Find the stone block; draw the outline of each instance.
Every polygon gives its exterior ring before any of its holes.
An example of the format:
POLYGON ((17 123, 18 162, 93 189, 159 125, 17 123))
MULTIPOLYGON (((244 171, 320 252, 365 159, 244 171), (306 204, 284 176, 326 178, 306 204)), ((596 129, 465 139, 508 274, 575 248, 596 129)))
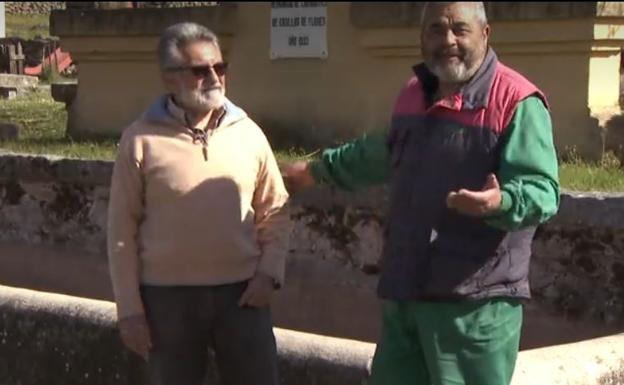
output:
MULTIPOLYGON (((116 329, 114 303, 5 287, 0 287, 0 335, 2 339, 0 346, 0 376, 6 384, 34 385, 43 383, 51 385, 83 384, 104 385, 112 384, 125 385, 137 385, 146 384, 146 364, 122 346, 116 329)), ((361 385, 367 376, 369 362, 374 352, 374 344, 315 335, 276 328, 275 332, 280 370, 280 385, 361 385)), ((209 358, 209 371, 205 385, 216 385, 214 357, 209 358)))
POLYGON ((37 77, 33 76, 26 75, 6 74, 0 74, 0 88, 11 88, 16 89, 29 88, 33 88, 37 86, 39 81, 37 77))
POLYGON ((173 24, 184 21, 194 22, 208 26, 219 35, 235 33, 235 28, 234 18, 236 14, 236 6, 228 5, 224 5, 216 7, 175 8, 169 8, 164 13, 162 9, 154 8, 128 9, 72 9, 52 12, 50 19, 50 33, 55 36, 60 36, 64 38, 75 36, 140 36, 151 35, 158 36, 167 27, 173 24))
MULTIPOLYGON (((114 303, 0 286, 0 338, 0 376, 6 384, 36 385, 44 383, 50 385, 84 384, 103 385, 141 385, 147 383, 145 363, 122 346, 116 329, 114 303)), ((275 328, 281 385, 360 385, 366 383, 375 345, 354 340, 341 339, 275 328)), ((621 384, 624 379, 624 361, 622 354, 624 334, 581 342, 520 352, 511 385, 560 385, 621 384)), ((209 355, 210 371, 205 385, 217 385, 214 376, 214 357, 209 355)))
MULTIPOLYGON (((322 186, 291 197, 291 218, 294 222, 287 266, 287 283, 276 297, 274 317, 278 326, 347 338, 373 341, 379 329, 375 292, 388 192, 382 187, 356 193, 341 192, 322 186)), ((596 337, 615 330, 624 330, 624 263, 621 257, 624 253, 624 194, 572 193, 563 192, 558 215, 540 228, 535 237, 530 281, 537 311, 526 313, 522 345, 532 347, 596 337)), ((72 250, 86 250, 102 263, 106 260, 106 213, 112 162, 94 161, 37 156, 0 155, 0 242, 22 244, 47 250, 52 247, 66 247, 72 250)), ((63 290, 68 281, 79 287, 71 274, 66 280, 51 276, 67 273, 57 258, 55 272, 23 267, 19 264, 32 262, 31 251, 15 253, 0 249, 1 260, 0 281, 5 282, 9 267, 26 277, 14 280, 23 284, 31 279, 49 279, 47 290, 63 290)), ((108 271, 104 263, 98 276, 92 275, 90 282, 80 289, 86 291, 109 284, 108 271)), ((80 256, 75 261, 86 263, 80 256)))

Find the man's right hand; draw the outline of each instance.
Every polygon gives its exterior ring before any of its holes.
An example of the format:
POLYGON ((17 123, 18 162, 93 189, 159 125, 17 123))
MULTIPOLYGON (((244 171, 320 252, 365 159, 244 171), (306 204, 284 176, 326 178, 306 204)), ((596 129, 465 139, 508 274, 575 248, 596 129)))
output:
POLYGON ((308 161, 298 161, 284 166, 282 174, 287 190, 292 193, 314 186, 316 183, 310 171, 310 166, 308 161))
POLYGON ((149 355, 149 351, 152 346, 150 331, 146 318, 144 314, 127 317, 119 320, 118 324, 121 338, 125 346, 142 357, 146 361, 148 361, 149 355))

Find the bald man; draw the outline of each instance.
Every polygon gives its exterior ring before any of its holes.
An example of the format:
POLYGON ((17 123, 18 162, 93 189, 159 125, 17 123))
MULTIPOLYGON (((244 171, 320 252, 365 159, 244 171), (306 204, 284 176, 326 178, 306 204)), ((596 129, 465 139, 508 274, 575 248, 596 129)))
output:
POLYGON ((421 45, 424 62, 413 67, 413 73, 399 94, 395 105, 390 130, 369 134, 335 149, 326 150, 318 161, 294 163, 286 169, 287 183, 292 191, 318 184, 332 184, 348 190, 389 182, 391 191, 378 293, 382 301, 382 332, 373 361, 371 384, 376 385, 508 385, 511 380, 518 352, 522 319, 522 301, 531 297, 528 276, 532 242, 536 227, 554 215, 559 207, 558 168, 547 102, 542 92, 523 76, 501 63, 488 43, 490 30, 482 3, 459 2, 455 3, 432 3, 425 6, 422 19, 421 45))

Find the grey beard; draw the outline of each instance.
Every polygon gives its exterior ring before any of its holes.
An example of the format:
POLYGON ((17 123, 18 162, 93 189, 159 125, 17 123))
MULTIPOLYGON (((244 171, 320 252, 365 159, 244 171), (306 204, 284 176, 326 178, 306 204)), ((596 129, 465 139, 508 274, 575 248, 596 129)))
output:
POLYGON ((206 112, 221 108, 224 104, 224 95, 222 90, 211 90, 206 94, 200 90, 182 90, 176 97, 176 98, 182 106, 193 111, 206 112))
POLYGON ((473 76, 476 71, 468 69, 464 62, 462 62, 457 65, 447 67, 443 67, 438 65, 426 63, 427 67, 441 82, 446 83, 462 83, 467 81, 473 76))
POLYGON ((470 80, 478 70, 482 64, 487 50, 481 56, 480 51, 476 51, 471 54, 464 56, 464 60, 460 61, 457 65, 447 66, 446 67, 436 63, 432 59, 431 61, 425 60, 425 64, 432 73, 437 76, 440 82, 447 83, 464 83, 470 80), (483 58, 480 61, 475 59, 479 57, 483 58))

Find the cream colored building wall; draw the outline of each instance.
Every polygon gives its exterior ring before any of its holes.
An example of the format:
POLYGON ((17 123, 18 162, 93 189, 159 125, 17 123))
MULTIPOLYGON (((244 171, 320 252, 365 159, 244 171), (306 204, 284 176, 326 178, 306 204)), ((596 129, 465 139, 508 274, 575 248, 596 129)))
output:
POLYGON ((358 45, 358 31, 351 26, 349 15, 349 3, 329 3, 327 10, 327 34, 329 55, 327 59, 293 59, 271 60, 269 56, 270 48, 270 7, 265 3, 241 3, 239 7, 239 15, 236 38, 229 58, 232 63, 232 70, 228 90, 230 96, 244 107, 261 123, 266 131, 277 136, 307 136, 311 142, 348 138, 361 132, 388 126, 393 101, 400 86, 410 75, 410 60, 406 59, 390 62, 382 58, 374 58, 358 45))
POLYGON ((153 97, 163 91, 155 59, 156 37, 73 37, 60 40, 64 49, 70 53, 79 64, 79 80, 76 98, 72 104, 69 114, 68 131, 73 135, 106 135, 119 132, 136 118, 138 113, 145 108, 153 97))
POLYGON ((593 21, 588 19, 577 20, 514 22, 493 26, 493 47, 500 47, 500 59, 523 74, 543 91, 548 99, 552 114, 555 142, 560 152, 576 147, 582 154, 595 157, 601 152, 602 146, 601 134, 597 120, 591 117, 588 106, 589 68, 593 21))
POLYGON ((80 79, 76 99, 72 105, 69 115, 70 120, 68 130, 73 133, 79 132, 96 135, 105 135, 119 132, 128 125, 147 107, 154 96, 163 92, 159 78, 159 74, 156 64, 144 62, 103 62, 92 62, 85 66, 80 66, 80 79))
MULTIPOLYGON (((269 7, 262 4, 240 6, 236 42, 230 58, 234 64, 229 93, 257 118, 268 132, 282 135, 301 135, 301 130, 315 142, 352 137, 358 133, 388 126, 393 103, 399 90, 411 73, 411 66, 420 61, 419 28, 396 28, 356 29, 350 24, 348 3, 332 4, 328 6, 328 26, 329 58, 325 60, 288 60, 270 61, 269 56, 269 7)), ((492 45, 504 63, 521 72, 545 92, 551 105, 556 144, 561 152, 573 146, 587 156, 596 156, 602 150, 602 137, 598 122, 590 113, 590 107, 617 106, 619 91, 619 69, 613 65, 620 57, 613 50, 600 52, 594 39, 594 19, 575 19, 555 21, 492 22, 492 45), (590 75, 590 68, 597 70, 590 75)))
MULTIPOLYGON (((517 70, 533 82, 546 94, 551 108, 556 144, 560 151, 575 147, 583 154, 590 157, 596 157, 602 150, 602 131, 598 125, 598 121, 590 115, 590 107, 597 108, 602 105, 617 106, 619 91, 619 63, 613 68, 613 58, 619 62, 619 45, 616 53, 612 48, 608 53, 609 67, 600 69, 599 76, 590 77, 590 65, 604 59, 605 52, 592 51, 592 46, 596 44, 592 39, 593 20, 588 19, 556 21, 498 22, 492 23, 491 45, 503 63, 517 70), (590 99, 590 93, 600 97, 590 99)), ((387 58, 408 56, 411 63, 421 60, 419 53, 419 31, 415 29, 379 29, 363 31, 362 45, 366 46, 372 54, 387 58)))
MULTIPOLYGON (((351 22, 350 2, 328 3, 327 35, 329 55, 327 59, 270 59, 270 3, 243 3, 238 3, 235 14, 228 23, 230 32, 224 38, 225 56, 232 64, 227 86, 229 97, 245 109, 265 130, 273 142, 279 144, 295 142, 313 147, 348 139, 364 132, 388 127, 393 103, 402 85, 411 75, 411 66, 420 61, 419 28, 355 28, 351 22)), ((619 93, 619 52, 624 36, 624 30, 620 29, 621 18, 611 18, 601 21, 591 18, 493 22, 491 43, 503 62, 522 73, 544 91, 551 105, 556 143, 560 150, 574 146, 586 155, 597 157, 602 151, 601 129, 590 111, 617 106, 619 93)), ((108 37, 61 36, 62 45, 81 63, 78 93, 71 112, 70 131, 77 133, 116 133, 126 126, 162 91, 155 61, 156 36, 106 36, 108 37)))

